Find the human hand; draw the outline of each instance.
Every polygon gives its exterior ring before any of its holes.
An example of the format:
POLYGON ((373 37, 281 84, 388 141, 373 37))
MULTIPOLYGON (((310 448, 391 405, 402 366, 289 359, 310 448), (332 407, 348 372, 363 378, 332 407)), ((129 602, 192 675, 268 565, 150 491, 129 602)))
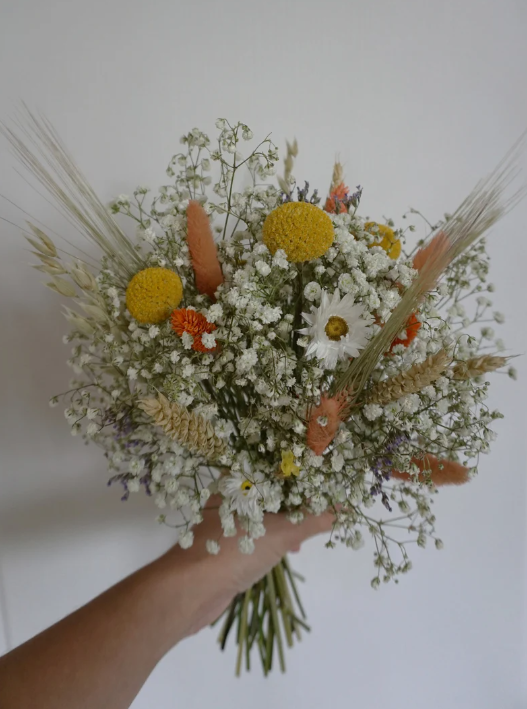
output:
POLYGON ((193 634, 217 619, 237 594, 245 591, 267 574, 287 553, 297 551, 306 539, 331 530, 334 520, 333 514, 328 512, 319 516, 307 515, 301 524, 292 524, 284 514, 266 514, 265 519, 266 535, 255 541, 255 551, 251 554, 242 554, 238 547, 238 539, 241 533, 233 537, 222 537, 222 530, 217 508, 222 500, 213 497, 203 512, 203 521, 194 528, 195 536, 193 546, 185 550, 177 545, 171 548, 157 563, 168 565, 184 575, 195 612, 189 620, 188 635, 193 634), (205 546, 208 539, 220 540, 220 551, 218 555, 210 555, 205 546))

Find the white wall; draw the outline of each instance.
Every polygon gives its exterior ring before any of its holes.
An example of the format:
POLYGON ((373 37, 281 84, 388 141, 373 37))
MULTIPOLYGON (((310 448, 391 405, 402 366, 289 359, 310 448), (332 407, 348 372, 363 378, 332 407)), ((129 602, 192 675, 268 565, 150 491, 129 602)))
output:
MULTIPOLYGON (((296 135, 300 145, 297 176, 325 189, 336 151, 345 162, 350 185, 364 184, 363 210, 373 216, 399 216, 412 204, 434 219, 454 207, 527 126, 527 100, 525 91, 527 6, 524 0, 390 0, 303 2, 140 0, 0 0, 0 119, 10 119, 19 98, 50 117, 104 200, 140 184, 161 185, 169 157, 177 151, 179 134, 196 125, 210 130, 217 115, 246 121, 258 135, 272 131, 278 145, 296 135)), ((258 671, 237 681, 233 677, 233 651, 220 655, 210 630, 180 645, 158 666, 133 708, 218 706, 232 709, 297 706, 310 709, 334 702, 342 706, 400 709, 517 709, 527 703, 525 629, 525 401, 526 362, 519 358, 520 383, 497 375, 491 403, 505 412, 493 454, 482 462, 480 476, 464 489, 443 491, 436 503, 445 550, 416 553, 414 571, 398 585, 372 592, 369 552, 326 551, 321 541, 309 543, 295 562, 309 580, 304 593, 314 631, 289 657, 289 674, 263 680, 258 671)), ((105 488, 105 465, 99 452, 70 437, 60 409, 48 410, 47 397, 66 388, 69 376, 58 297, 40 286, 38 274, 27 267, 29 257, 14 228, 0 222, 1 405, 0 566, 6 609, 6 638, 17 645, 161 551, 171 542, 171 534, 154 524, 155 511, 146 498, 120 504, 118 491, 105 488)), ((525 202, 496 228, 491 243, 497 309, 509 313, 502 334, 513 352, 525 353, 525 280, 527 207, 525 202)), ((0 191, 64 234, 62 221, 16 174, 5 144, 0 144, 0 191)), ((0 201, 0 214, 19 223, 22 218, 10 204, 0 201)))

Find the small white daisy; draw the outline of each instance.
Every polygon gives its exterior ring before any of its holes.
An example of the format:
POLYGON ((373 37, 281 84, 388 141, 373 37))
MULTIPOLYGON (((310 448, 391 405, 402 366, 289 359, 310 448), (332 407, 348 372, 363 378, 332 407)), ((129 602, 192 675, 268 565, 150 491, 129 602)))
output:
POLYGON ((304 320, 308 323, 308 327, 299 330, 299 334, 306 335, 309 339, 306 352, 307 359, 315 357, 323 361, 324 365, 327 369, 333 369, 339 359, 359 356, 359 351, 365 347, 371 336, 370 326, 373 322, 373 317, 367 314, 365 308, 361 305, 355 304, 353 294, 347 294, 341 299, 337 288, 331 298, 326 290, 322 290, 320 305, 317 309, 312 306, 310 314, 302 313, 304 320))
POLYGON ((261 505, 263 498, 263 488, 265 485, 265 477, 259 472, 244 473, 232 470, 231 474, 222 478, 219 484, 220 489, 227 500, 231 511, 235 511, 240 515, 244 515, 254 518, 258 518, 261 514, 261 505))

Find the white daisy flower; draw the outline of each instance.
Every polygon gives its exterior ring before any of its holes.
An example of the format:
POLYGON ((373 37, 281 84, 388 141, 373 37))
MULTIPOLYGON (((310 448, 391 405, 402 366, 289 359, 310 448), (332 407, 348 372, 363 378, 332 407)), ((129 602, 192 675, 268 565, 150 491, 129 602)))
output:
POLYGON ((265 484, 265 478, 263 474, 259 472, 252 472, 248 473, 235 471, 232 471, 231 474, 222 478, 219 484, 220 490, 228 501, 231 511, 235 511, 240 515, 244 515, 256 519, 262 515, 261 506, 265 484))
POLYGON ((368 314, 362 305, 354 304, 354 294, 347 294, 341 299, 337 288, 331 298, 326 290, 322 290, 320 305, 317 309, 312 306, 310 314, 302 313, 304 319, 309 326, 298 331, 309 338, 306 353, 308 359, 315 357, 323 361, 324 366, 328 369, 333 369, 336 365, 338 360, 359 356, 359 351, 365 347, 371 336, 370 326, 373 322, 373 317, 368 314))

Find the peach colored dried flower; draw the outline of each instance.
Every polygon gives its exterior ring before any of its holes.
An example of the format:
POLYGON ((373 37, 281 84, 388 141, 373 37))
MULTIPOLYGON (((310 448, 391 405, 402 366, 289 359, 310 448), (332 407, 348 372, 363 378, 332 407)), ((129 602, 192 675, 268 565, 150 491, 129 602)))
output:
POLYGON ((214 241, 209 218, 201 204, 195 200, 191 200, 187 208, 187 241, 195 275, 196 285, 199 292, 207 295, 215 301, 215 292, 224 279, 218 258, 216 245, 214 241))
POLYGON ((428 245, 418 250, 413 259, 413 268, 419 271, 421 271, 424 265, 430 261, 445 259, 450 246, 450 242, 447 235, 442 231, 440 231, 431 239, 428 245))
MULTIPOLYGON (((443 459, 439 459, 430 454, 425 454, 424 458, 412 458, 412 462, 419 468, 420 472, 418 479, 421 483, 430 477, 435 486, 450 485, 460 485, 469 481, 468 468, 456 462, 443 459), (426 469, 427 473, 423 473, 426 469)), ((398 479, 408 481, 412 480, 412 476, 409 473, 392 470, 392 477, 398 479)))
POLYGON ((325 203, 324 210, 329 213, 341 213, 348 211, 343 201, 349 195, 349 188, 342 182, 335 188, 331 192, 325 203), (338 212, 337 211, 337 199, 339 205, 338 212))
POLYGON ((312 451, 317 455, 322 455, 323 452, 333 440, 338 430, 340 423, 346 419, 349 414, 349 392, 343 391, 334 396, 329 398, 326 394, 323 394, 319 405, 310 411, 307 433, 307 444, 312 451))

